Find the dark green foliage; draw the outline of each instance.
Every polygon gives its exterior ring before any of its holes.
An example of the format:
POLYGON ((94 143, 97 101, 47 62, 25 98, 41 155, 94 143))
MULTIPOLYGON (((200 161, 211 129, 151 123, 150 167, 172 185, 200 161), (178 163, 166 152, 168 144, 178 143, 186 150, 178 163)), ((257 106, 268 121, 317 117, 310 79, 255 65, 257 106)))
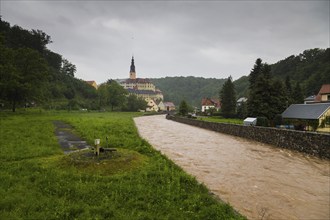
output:
POLYGON ((37 101, 42 98, 42 95, 45 88, 43 86, 47 80, 48 74, 48 67, 46 62, 40 55, 37 51, 27 48, 18 49, 14 49, 6 48, 0 43, 0 55, 1 59, 0 64, 0 77, 1 81, 0 88, 0 94, 2 99, 6 100, 12 104, 12 111, 15 112, 17 103, 22 103, 30 101, 37 101))
POLYGON ((251 88, 255 85, 257 78, 261 75, 262 67, 263 67, 262 60, 259 58, 258 58, 255 63, 253 68, 250 73, 249 78, 249 88, 251 88))
POLYGON ((207 78, 188 76, 190 77, 168 77, 157 79, 151 79, 154 84, 158 88, 163 92, 164 96, 164 100, 173 102, 176 106, 180 104, 181 100, 185 100, 193 106, 196 107, 200 107, 201 105, 202 98, 211 97, 215 98, 219 96, 219 87, 221 87, 226 80, 224 79, 207 78))
POLYGON ((71 63, 67 60, 66 59, 62 59, 62 65, 61 70, 60 70, 62 74, 70 77, 74 77, 74 75, 76 71, 76 66, 71 63))
POLYGON ((269 103, 271 96, 270 90, 271 86, 271 84, 270 80, 268 80, 262 75, 258 77, 258 79, 254 83, 254 87, 251 88, 250 91, 247 103, 248 111, 248 115, 254 117, 258 116, 262 116, 267 117, 270 110, 270 106, 269 103))
POLYGON ((34 103, 40 106, 44 105, 46 108, 55 109, 65 109, 70 108, 73 99, 75 99, 75 108, 86 106, 91 107, 97 98, 96 90, 85 82, 74 78, 76 67, 66 59, 62 59, 62 56, 53 52, 46 48, 47 44, 51 43, 50 36, 40 30, 35 30, 29 31, 17 26, 11 27, 9 23, 0 19, 0 67, 1 71, 0 94, 0 101, 5 104, 7 109, 10 105, 14 111, 17 106, 21 107, 28 103, 34 103))
POLYGON ((184 100, 182 100, 179 106, 179 114, 183 116, 187 115, 188 113, 189 108, 187 102, 184 100))
POLYGON ((248 81, 249 77, 247 76, 243 76, 233 82, 234 84, 235 89, 237 97, 246 97, 248 96, 249 80, 248 81))
POLYGON ((257 117, 257 121, 256 126, 260 126, 267 127, 269 126, 269 120, 265 117, 257 117))
POLYGON ((291 100, 292 98, 292 103, 295 104, 303 104, 304 102, 304 98, 302 90, 299 83, 297 82, 292 93, 291 100))
POLYGON ((127 103, 123 110, 126 111, 130 111, 134 112, 140 110, 145 110, 147 107, 147 102, 142 98, 140 98, 133 94, 130 94, 127 98, 127 103))
POLYGON ((272 75, 277 78, 285 79, 288 75, 295 85, 298 81, 301 85, 304 97, 317 94, 323 83, 324 84, 330 84, 330 48, 324 49, 320 49, 316 48, 307 50, 297 56, 293 55, 272 65, 272 75))
POLYGON ((221 109, 223 116, 227 118, 235 116, 236 112, 236 96, 233 82, 231 77, 229 77, 222 87, 221 92, 220 90, 221 109))
POLYGON ((247 104, 246 102, 243 102, 237 106, 237 117, 241 119, 245 119, 248 115, 247 104))
POLYGON ((249 91, 249 95, 247 104, 248 106, 248 115, 255 117, 260 116, 265 117, 271 120, 274 119, 275 115, 282 113, 288 106, 288 101, 286 89, 282 81, 272 79, 271 73, 271 67, 266 64, 259 64, 262 66, 258 77, 254 81, 253 86, 250 86, 249 91))
POLYGON ((125 102, 127 93, 127 91, 115 81, 113 80, 108 80, 108 81, 100 86, 98 90, 99 94, 100 106, 103 107, 110 106, 112 111, 116 108, 120 109, 124 107, 125 102))
POLYGON ((282 125, 283 123, 283 119, 281 114, 277 114, 274 119, 274 123, 275 127, 277 125, 282 125))

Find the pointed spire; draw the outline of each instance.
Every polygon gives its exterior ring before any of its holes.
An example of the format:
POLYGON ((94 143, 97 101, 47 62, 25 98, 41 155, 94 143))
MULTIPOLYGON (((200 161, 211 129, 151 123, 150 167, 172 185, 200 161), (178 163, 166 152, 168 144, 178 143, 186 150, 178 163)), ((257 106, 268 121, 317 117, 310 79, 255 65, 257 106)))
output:
POLYGON ((134 58, 134 56, 132 56, 131 64, 130 68, 130 72, 135 72, 134 58))

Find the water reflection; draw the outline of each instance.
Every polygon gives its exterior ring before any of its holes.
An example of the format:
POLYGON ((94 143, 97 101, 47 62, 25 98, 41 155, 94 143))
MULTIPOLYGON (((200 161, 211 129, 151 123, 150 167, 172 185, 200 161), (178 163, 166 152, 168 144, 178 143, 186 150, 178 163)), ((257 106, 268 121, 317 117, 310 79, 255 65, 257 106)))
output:
POLYGON ((277 148, 264 144, 195 127, 167 120, 162 116, 148 116, 134 119, 139 131, 140 135, 156 148, 173 160, 186 171, 194 176, 222 199, 228 202, 244 215, 251 219, 330 219, 330 162, 284 149, 277 148))

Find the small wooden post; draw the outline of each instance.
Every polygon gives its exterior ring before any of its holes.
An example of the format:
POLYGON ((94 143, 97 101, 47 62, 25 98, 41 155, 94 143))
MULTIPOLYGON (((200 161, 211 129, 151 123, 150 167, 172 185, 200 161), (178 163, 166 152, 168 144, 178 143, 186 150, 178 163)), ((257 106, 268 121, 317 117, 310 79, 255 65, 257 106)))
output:
POLYGON ((96 156, 99 156, 100 152, 100 145, 99 147, 100 143, 100 139, 95 139, 94 142, 95 145, 94 152, 96 156))

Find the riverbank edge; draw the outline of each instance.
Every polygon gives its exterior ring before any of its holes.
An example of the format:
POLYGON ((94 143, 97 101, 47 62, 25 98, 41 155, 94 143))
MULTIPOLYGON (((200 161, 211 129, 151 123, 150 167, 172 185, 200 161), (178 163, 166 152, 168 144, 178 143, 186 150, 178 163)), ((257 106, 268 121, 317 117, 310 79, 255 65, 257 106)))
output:
POLYGON ((274 128, 254 126, 249 126, 233 124, 203 121, 170 115, 166 115, 166 119, 214 131, 222 133, 240 137, 249 139, 271 145, 276 147, 288 149, 304 153, 324 159, 330 160, 330 135, 312 132, 290 130, 274 128))

